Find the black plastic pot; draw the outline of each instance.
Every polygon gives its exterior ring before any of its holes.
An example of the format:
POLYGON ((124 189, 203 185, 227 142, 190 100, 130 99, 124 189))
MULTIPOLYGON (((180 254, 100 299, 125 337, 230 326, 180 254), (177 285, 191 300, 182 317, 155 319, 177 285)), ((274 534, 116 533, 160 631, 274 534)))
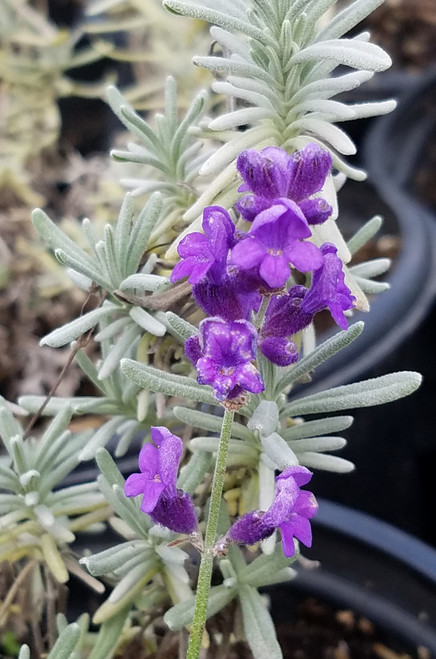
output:
POLYGON ((271 589, 272 614, 277 625, 292 620, 292 607, 304 597, 316 597, 341 609, 349 610, 370 620, 381 634, 384 641, 394 649, 415 653, 418 646, 426 647, 432 657, 436 656, 436 551, 413 537, 379 520, 357 511, 322 500, 317 516, 313 519, 314 537, 312 549, 303 551, 304 556, 320 561, 321 567, 310 569, 299 566, 297 578, 289 584, 271 589))

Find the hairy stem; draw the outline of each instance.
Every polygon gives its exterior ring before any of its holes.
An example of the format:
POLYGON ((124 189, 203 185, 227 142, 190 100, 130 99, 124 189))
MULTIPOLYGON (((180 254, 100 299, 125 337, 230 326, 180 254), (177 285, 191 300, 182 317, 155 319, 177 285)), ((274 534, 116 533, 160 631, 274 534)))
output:
POLYGON ((205 626, 208 600, 210 588, 214 556, 213 550, 216 538, 220 506, 226 469, 228 448, 234 414, 234 412, 226 409, 221 430, 221 434, 211 492, 209 512, 205 536, 205 542, 200 565, 198 581, 194 614, 187 655, 187 659, 198 659, 205 626))
POLYGON ((255 317, 254 325, 258 331, 261 327, 265 318, 266 312, 271 298, 265 295, 262 298, 262 300, 260 308, 255 317))

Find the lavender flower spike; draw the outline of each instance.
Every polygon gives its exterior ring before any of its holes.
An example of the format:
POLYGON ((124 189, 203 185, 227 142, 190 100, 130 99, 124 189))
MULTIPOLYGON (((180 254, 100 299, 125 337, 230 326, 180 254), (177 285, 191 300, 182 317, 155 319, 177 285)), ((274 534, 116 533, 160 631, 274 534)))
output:
POLYGON ((139 463, 140 473, 131 474, 126 480, 124 491, 127 497, 143 495, 141 510, 149 515, 156 522, 178 533, 192 534, 197 528, 197 519, 193 503, 189 494, 176 488, 177 473, 183 449, 182 439, 172 434, 166 427, 151 427, 151 435, 154 445, 150 443, 145 444, 139 453, 139 463))
POLYGON ((248 321, 242 320, 227 322, 217 317, 212 317, 202 321, 199 326, 200 332, 199 337, 192 337, 186 342, 185 349, 188 356, 195 363, 198 374, 197 381, 201 384, 209 384, 213 386, 214 394, 218 401, 223 401, 236 398, 245 391, 258 393, 264 390, 264 384, 258 371, 252 362, 255 358, 256 352, 257 333, 254 327, 248 321))
MULTIPOLYGON (((314 496, 311 492, 299 489, 310 481, 312 474, 308 469, 302 466, 293 466, 282 472, 276 479, 276 491, 273 503, 267 511, 253 511, 242 516, 229 530, 224 541, 246 544, 253 544, 270 536, 277 527, 281 529, 283 550, 286 557, 292 557, 295 552, 294 537, 309 548, 312 542, 312 534, 310 520, 316 513, 318 509, 318 505, 314 496)), ((221 548, 224 542, 219 541, 221 548)))

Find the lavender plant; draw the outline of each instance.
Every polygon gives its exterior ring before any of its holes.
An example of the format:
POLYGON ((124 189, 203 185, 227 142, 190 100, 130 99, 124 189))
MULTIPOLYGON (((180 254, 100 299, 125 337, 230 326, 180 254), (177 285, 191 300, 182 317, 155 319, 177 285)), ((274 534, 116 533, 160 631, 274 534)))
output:
MULTIPOLYGON (((90 582, 111 586, 111 592, 92 617, 100 632, 89 631, 86 615, 71 625, 46 602, 49 632, 45 640, 40 632, 37 654, 47 649, 50 659, 108 659, 135 639, 150 654, 157 651, 162 620, 176 640, 180 656, 197 659, 203 645, 213 657, 229 647, 236 629, 235 616, 206 629, 206 620, 233 603, 241 611, 243 634, 256 659, 282 656, 268 609, 259 593, 259 588, 293 579, 300 547, 312 545, 311 520, 319 508, 314 494, 305 488, 315 469, 344 473, 355 468, 349 461, 329 453, 342 448, 346 441, 338 435, 352 424, 352 416, 327 414, 389 402, 414 392, 421 380, 416 372, 395 373, 313 394, 293 393, 294 384, 308 382, 314 369, 360 336, 364 322, 347 323, 355 309, 368 310, 367 293, 381 292, 387 285, 371 281, 390 266, 385 258, 352 266, 351 257, 380 227, 381 219, 373 218, 346 244, 335 222, 340 213, 336 194, 347 176, 364 177, 341 159, 355 148, 335 122, 390 111, 393 101, 350 106, 330 98, 389 66, 389 57, 363 34, 350 39, 342 36, 378 5, 381 0, 357 0, 327 21, 322 18, 335 0, 264 0, 221 2, 219 11, 210 0, 165 0, 169 10, 210 22, 212 37, 222 48, 222 53, 193 59, 219 76, 212 89, 228 99, 222 104, 202 91, 179 121, 175 83, 168 79, 164 113, 148 123, 131 108, 114 88, 109 90, 109 103, 140 142, 113 156, 139 168, 116 223, 98 237, 90 219, 82 222, 89 252, 76 245, 40 210, 34 211, 34 226, 76 283, 98 301, 96 308, 46 336, 41 342, 54 348, 72 343, 72 357, 101 394, 66 399, 28 396, 19 399, 20 409, 35 414, 24 436, 5 403, 1 433, 9 456, 1 459, 1 487, 11 492, 2 502, 0 528, 6 528, 3 553, 31 570, 48 568, 57 582, 67 582, 69 566, 88 571, 90 582), (106 519, 122 539, 98 552, 75 557, 70 548, 74 529, 91 530, 106 519), (125 480, 105 445, 116 435, 115 460, 125 453, 138 432, 146 439, 138 455, 138 470, 125 480), (62 489, 62 478, 80 462, 95 459, 100 470, 97 494, 94 483, 62 489), (317 344, 314 321, 317 313, 327 310, 341 330, 317 344), (71 415, 97 415, 102 420, 97 431, 65 433, 71 415), (29 438, 37 416, 55 416, 42 438, 29 438), (92 334, 100 356, 94 361, 85 350, 92 334), (354 69, 352 73, 329 76, 338 63, 354 69), (148 197, 138 213, 135 199, 148 197)), ((21 646, 20 659, 30 657, 29 646, 21 646)))

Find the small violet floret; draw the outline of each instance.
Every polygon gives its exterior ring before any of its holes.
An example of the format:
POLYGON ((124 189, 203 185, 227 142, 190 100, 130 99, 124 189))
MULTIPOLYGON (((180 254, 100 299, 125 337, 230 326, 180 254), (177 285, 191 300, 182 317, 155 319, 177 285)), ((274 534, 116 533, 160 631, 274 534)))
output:
POLYGON ((139 463, 140 473, 131 474, 126 480, 124 490, 126 497, 133 497, 143 494, 141 510, 150 515, 153 521, 178 533, 191 534, 197 530, 197 519, 193 503, 189 494, 176 488, 177 475, 184 444, 181 439, 173 434, 165 427, 151 427, 151 438, 155 444, 148 443, 144 445, 139 454, 139 463))
POLYGON ((226 273, 226 265, 228 252, 235 242, 235 226, 226 210, 218 206, 211 206, 204 209, 203 214, 203 227, 204 233, 196 232, 191 233, 181 240, 178 246, 178 252, 182 259, 174 268, 171 275, 171 283, 188 276, 189 283, 197 284, 207 278, 211 283, 220 284, 226 273))
POLYGON ((307 292, 306 287, 300 285, 291 287, 286 295, 273 297, 269 303, 264 322, 260 332, 259 345, 261 351, 270 361, 279 366, 287 366, 297 361, 299 356, 296 345, 290 338, 306 327, 312 322, 313 314, 309 314, 302 311, 301 306, 307 292))
POLYGON ((188 339, 185 345, 186 354, 195 365, 198 373, 197 381, 201 384, 208 384, 213 386, 214 395, 220 402, 237 398, 246 391, 258 393, 264 390, 264 385, 259 372, 252 362, 256 356, 257 333, 254 327, 248 321, 242 320, 227 322, 216 316, 202 321, 199 327, 199 335, 188 339))
POLYGON ((355 305, 355 298, 345 283, 345 278, 342 261, 337 255, 337 247, 331 243, 324 243, 321 247, 323 261, 322 266, 313 273, 312 284, 303 301, 301 306, 302 312, 313 315, 324 308, 328 308, 335 322, 343 329, 347 329, 347 320, 343 312, 350 309, 355 305))
POLYGON ((319 508, 313 493, 299 488, 310 481, 312 474, 308 469, 302 466, 292 466, 281 473, 276 479, 276 490, 274 499, 269 509, 265 512, 258 510, 243 515, 232 525, 224 539, 218 542, 218 547, 223 548, 229 542, 252 545, 270 536, 276 528, 280 528, 281 532, 284 555, 291 558, 295 552, 294 537, 308 547, 312 545, 312 534, 310 520, 316 513, 319 508))
POLYGON ((304 240, 311 236, 311 231, 304 215, 296 203, 290 200, 276 200, 278 202, 262 211, 255 218, 246 237, 236 243, 231 253, 230 264, 240 271, 249 271, 256 267, 260 278, 268 289, 277 289, 283 287, 290 275, 290 265, 294 266, 303 273, 319 268, 322 264, 322 255, 319 248, 313 244, 304 240))
POLYGON ((345 284, 342 260, 336 255, 337 249, 332 243, 325 243, 320 248, 323 260, 322 266, 313 272, 311 288, 307 289, 303 286, 292 286, 285 295, 273 297, 270 302, 266 314, 264 323, 260 332, 259 345, 261 352, 272 362, 280 366, 286 366, 298 360, 297 348, 290 338, 311 324, 316 313, 328 308, 333 318, 341 329, 347 329, 347 321, 344 312, 354 306, 355 298, 345 284))

